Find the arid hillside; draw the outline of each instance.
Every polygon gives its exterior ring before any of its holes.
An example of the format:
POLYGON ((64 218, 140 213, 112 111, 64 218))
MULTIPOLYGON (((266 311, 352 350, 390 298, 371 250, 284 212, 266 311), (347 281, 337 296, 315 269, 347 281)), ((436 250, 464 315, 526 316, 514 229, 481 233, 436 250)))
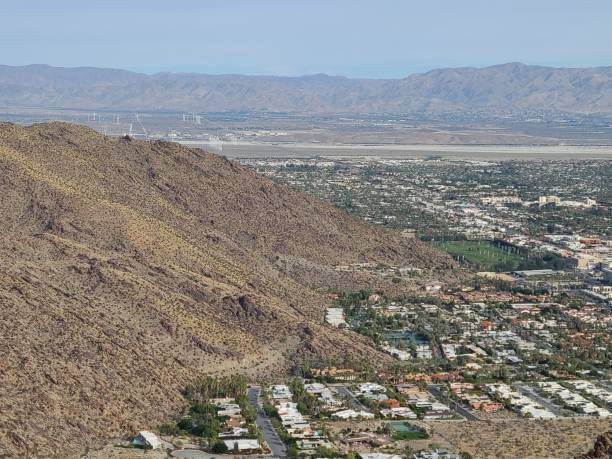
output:
POLYGON ((333 329, 323 323, 323 310, 329 303, 324 290, 333 285, 368 285, 375 281, 364 275, 350 279, 333 270, 334 265, 367 261, 428 268, 432 271, 448 269, 454 262, 424 244, 371 226, 313 198, 284 188, 222 157, 168 143, 106 138, 86 128, 60 123, 22 127, 6 123, 0 125, 0 433, 0 457, 70 457, 134 429, 153 428, 182 404, 179 389, 202 374, 241 371, 270 375, 302 356, 323 353, 378 357, 365 340, 350 332, 333 329))

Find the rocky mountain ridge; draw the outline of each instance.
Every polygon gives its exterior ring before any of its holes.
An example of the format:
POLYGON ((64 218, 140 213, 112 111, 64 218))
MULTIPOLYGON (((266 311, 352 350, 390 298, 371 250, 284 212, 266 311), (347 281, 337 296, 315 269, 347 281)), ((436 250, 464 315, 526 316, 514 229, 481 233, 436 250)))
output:
POLYGON ((255 111, 315 113, 359 113, 426 114, 478 112, 502 114, 512 112, 546 111, 563 113, 596 114, 612 114, 612 67, 578 68, 557 68, 510 63, 482 68, 458 68, 440 69, 395 80, 355 79, 322 75, 290 77, 228 75, 212 75, 189 73, 164 73, 148 75, 121 70, 89 68, 64 68, 36 65, 18 67, 0 66, 0 102, 1 106, 101 110, 218 112, 255 111))

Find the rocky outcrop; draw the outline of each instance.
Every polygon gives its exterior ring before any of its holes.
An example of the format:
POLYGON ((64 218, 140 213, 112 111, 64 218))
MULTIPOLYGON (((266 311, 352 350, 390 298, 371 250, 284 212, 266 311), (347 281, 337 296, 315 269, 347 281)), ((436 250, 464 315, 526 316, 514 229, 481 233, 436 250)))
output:
POLYGON ((612 431, 608 431, 598 436, 593 447, 593 449, 586 453, 575 457, 577 459, 608 459, 612 458, 612 431))

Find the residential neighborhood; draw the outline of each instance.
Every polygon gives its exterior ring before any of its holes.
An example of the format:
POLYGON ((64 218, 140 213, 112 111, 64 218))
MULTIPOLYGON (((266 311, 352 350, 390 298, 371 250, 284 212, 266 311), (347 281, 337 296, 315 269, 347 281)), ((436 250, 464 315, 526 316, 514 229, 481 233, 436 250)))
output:
POLYGON ((186 390, 188 410, 161 426, 145 426, 126 446, 166 450, 175 457, 246 456, 398 459, 467 459, 472 454, 448 441, 448 434, 462 424, 466 429, 520 422, 579 422, 583 420, 609 420, 612 412, 612 370, 609 356, 612 349, 612 243, 609 223, 610 201, 596 172, 597 162, 574 163, 575 182, 564 189, 556 180, 555 165, 530 163, 521 168, 522 175, 507 179, 508 171, 518 171, 518 163, 431 159, 400 160, 319 158, 282 160, 243 160, 250 166, 269 177, 316 194, 376 224, 401 230, 401 238, 420 238, 451 254, 458 266, 444 275, 413 266, 363 262, 338 264, 333 272, 355 276, 368 275, 388 286, 356 290, 332 288, 324 290, 326 304, 319 309, 319 323, 330 330, 365 339, 382 355, 376 365, 358 359, 336 358, 297 359, 288 376, 269 375, 268 380, 251 381, 238 374, 219 381, 210 377, 186 390))

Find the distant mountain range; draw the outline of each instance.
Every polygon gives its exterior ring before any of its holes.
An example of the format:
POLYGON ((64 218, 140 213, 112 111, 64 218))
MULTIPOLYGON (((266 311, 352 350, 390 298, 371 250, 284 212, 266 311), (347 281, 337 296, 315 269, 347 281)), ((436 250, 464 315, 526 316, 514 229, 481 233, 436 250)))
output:
POLYGON ((354 79, 321 74, 301 77, 289 77, 197 74, 191 73, 163 73, 148 75, 121 70, 92 68, 63 68, 44 65, 31 65, 20 67, 0 66, 0 106, 112 110, 216 112, 231 111, 253 111, 325 113, 421 113, 426 114, 468 112, 500 113, 513 112, 544 111, 589 114, 612 114, 612 67, 580 68, 556 68, 509 63, 483 68, 456 68, 435 70, 394 80, 354 79))

